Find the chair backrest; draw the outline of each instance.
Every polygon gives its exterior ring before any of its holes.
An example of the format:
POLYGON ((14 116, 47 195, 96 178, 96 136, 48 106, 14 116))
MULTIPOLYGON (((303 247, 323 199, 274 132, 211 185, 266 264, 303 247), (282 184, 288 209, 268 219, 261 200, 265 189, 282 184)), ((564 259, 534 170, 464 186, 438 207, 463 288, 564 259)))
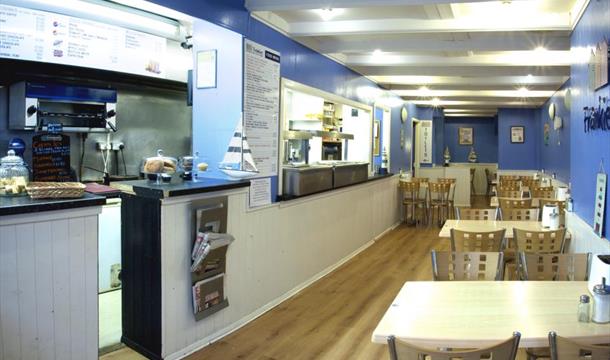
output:
POLYGON ((439 183, 445 183, 452 184, 456 183, 456 179, 454 178, 438 178, 437 181, 439 183))
POLYGON ((532 208, 532 199, 524 199, 504 198, 499 198, 499 200, 500 208, 505 209, 525 209, 532 208))
POLYGON ((503 360, 515 360, 520 339, 520 333, 515 332, 512 337, 495 345, 486 348, 455 351, 443 351, 423 348, 397 339, 392 335, 387 338, 391 360, 419 360, 423 359, 432 360, 453 360, 457 359, 464 360, 480 360, 484 359, 503 360))
POLYGON ((443 202, 448 202, 450 195, 451 183, 430 182, 432 183, 428 183, 428 188, 430 196, 430 199, 443 202))
POLYGON ((565 227, 557 230, 545 231, 535 231, 513 228, 514 235, 513 238, 518 250, 529 253, 552 254, 562 253, 566 231, 565 227))
POLYGON ((513 187, 520 188, 521 184, 521 181, 519 180, 504 180, 500 182, 500 187, 513 187))
POLYGON ((522 197, 522 191, 520 190, 513 190, 501 189, 497 191, 497 196, 500 197, 506 198, 521 199, 522 197))
POLYGON ((500 214, 501 219, 505 221, 539 221, 540 210, 536 208, 522 209, 507 208, 502 208, 500 214))
POLYGON ((555 191, 551 188, 537 188, 531 191, 532 197, 543 199, 554 199, 555 197, 555 191))
POLYGON ((399 187, 402 191, 403 200, 408 201, 408 200, 413 201, 417 200, 417 199, 419 195, 420 183, 414 182, 399 181, 399 187))
POLYGON ((521 176, 517 175, 500 175, 499 177, 499 181, 501 182, 505 181, 509 181, 520 180, 521 178, 521 176))
POLYGON ((523 280, 546 281, 587 281, 591 254, 542 254, 519 252, 519 259, 521 266, 523 280))
POLYGON ((523 177, 522 176, 521 181, 522 186, 526 186, 530 188, 530 189, 539 187, 541 183, 541 181, 540 180, 536 180, 532 177, 523 177))
POLYGON ((412 182, 424 183, 428 183, 429 182, 429 178, 417 177, 413 177, 412 180, 412 182))
POLYGON ((549 332, 549 343, 551 355, 551 360, 606 360, 610 359, 610 346, 592 345, 579 343, 563 337, 559 336, 554 332, 549 332))
POLYGON ((499 212, 497 208, 484 209, 462 208, 456 208, 456 218, 459 220, 497 220, 499 212))
POLYGON ((452 251, 463 252, 499 252, 503 249, 505 234, 505 229, 501 229, 496 231, 485 232, 469 231, 463 231, 456 229, 451 229, 451 245, 452 251))
POLYGON ((503 276, 503 252, 438 252, 434 250, 431 253, 434 281, 453 281, 501 280, 503 276))

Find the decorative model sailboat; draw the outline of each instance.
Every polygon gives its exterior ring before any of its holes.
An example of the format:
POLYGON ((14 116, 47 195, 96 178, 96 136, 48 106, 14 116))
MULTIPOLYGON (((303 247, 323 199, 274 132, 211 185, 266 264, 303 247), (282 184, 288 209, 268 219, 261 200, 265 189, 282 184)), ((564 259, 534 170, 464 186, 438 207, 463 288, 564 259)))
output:
POLYGON ((242 122, 241 118, 236 127, 232 138, 229 143, 228 149, 222 161, 219 165, 220 170, 230 177, 236 179, 241 179, 254 176, 260 172, 257 169, 242 126, 242 122))

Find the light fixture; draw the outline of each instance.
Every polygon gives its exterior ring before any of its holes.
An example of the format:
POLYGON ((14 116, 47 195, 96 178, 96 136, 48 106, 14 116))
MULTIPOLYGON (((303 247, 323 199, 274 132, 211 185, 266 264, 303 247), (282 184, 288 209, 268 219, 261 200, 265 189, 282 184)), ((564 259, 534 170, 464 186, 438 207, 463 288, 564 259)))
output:
POLYGON ((435 107, 439 107, 441 102, 441 100, 437 97, 436 97, 431 100, 431 103, 434 108, 435 107))
POLYGON ((535 48, 534 51, 539 52, 545 52, 548 50, 543 46, 539 46, 535 48))
POLYGON ((343 13, 345 9, 322 8, 324 9, 318 9, 312 10, 315 12, 321 17, 323 21, 329 21, 333 19, 335 17, 343 13))
POLYGON ((527 97, 529 92, 529 89, 525 87, 520 87, 517 91, 520 97, 527 97))
POLYGON ((419 92, 421 97, 425 97, 430 96, 431 93, 429 88, 426 86, 422 86, 419 88, 419 92))
POLYGON ((374 55, 372 56, 377 56, 382 54, 382 50, 380 49, 375 49, 372 54, 374 55))

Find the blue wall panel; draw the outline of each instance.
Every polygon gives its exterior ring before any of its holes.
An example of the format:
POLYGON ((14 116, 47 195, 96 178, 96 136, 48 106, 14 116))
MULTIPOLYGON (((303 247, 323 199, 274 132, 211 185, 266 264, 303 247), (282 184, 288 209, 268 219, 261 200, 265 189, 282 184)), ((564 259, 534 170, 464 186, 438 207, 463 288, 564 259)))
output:
POLYGON ((539 123, 539 109, 507 109, 503 108, 498 110, 498 157, 499 169, 508 170, 535 170, 539 169, 539 145, 541 141, 541 131, 539 123), (524 126, 525 143, 511 143, 510 135, 512 126, 524 126))
POLYGON ((541 138, 539 143, 540 153, 540 168, 544 169, 548 173, 555 173, 558 179, 566 183, 570 182, 570 169, 571 165, 570 154, 570 140, 571 118, 570 111, 566 108, 564 100, 565 91, 570 85, 568 80, 541 108, 539 113, 541 138), (554 104, 556 109, 555 114, 563 119, 563 128, 554 131, 553 121, 550 120, 548 111, 550 104, 554 104), (549 140, 547 145, 544 141, 544 124, 550 125, 549 140))
POLYGON ((451 156, 451 162, 468 162, 468 157, 471 147, 470 145, 459 145, 458 140, 458 129, 461 127, 469 127, 473 128, 473 136, 474 134, 473 145, 478 157, 478 162, 483 163, 498 163, 498 149, 497 118, 456 118, 448 121, 446 118, 444 136, 445 146, 449 148, 451 156))
MULTIPOLYGON (((586 63, 578 63, 571 66, 571 86, 573 94, 580 94, 577 96, 573 96, 571 110, 571 128, 570 132, 571 148, 571 170, 572 194, 576 213, 589 224, 593 223, 595 189, 597 172, 602 158, 605 164, 606 173, 610 173, 610 132, 604 132, 598 131, 584 134, 583 114, 582 107, 597 105, 597 96, 603 96, 610 97, 610 89, 608 85, 596 91, 590 90, 588 67, 586 63)), ((571 49, 592 47, 604 39, 610 39, 610 1, 591 0, 585 12, 571 35, 571 49)), ((610 234, 608 230, 610 223, 610 196, 606 196, 605 235, 610 234)))

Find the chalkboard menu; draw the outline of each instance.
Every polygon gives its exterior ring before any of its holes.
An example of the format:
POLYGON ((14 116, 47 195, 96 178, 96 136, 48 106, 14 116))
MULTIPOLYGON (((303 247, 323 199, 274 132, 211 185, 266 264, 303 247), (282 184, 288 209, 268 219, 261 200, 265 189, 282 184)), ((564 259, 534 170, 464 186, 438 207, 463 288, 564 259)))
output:
POLYGON ((32 150, 33 181, 50 181, 63 182, 71 180, 70 173, 70 140, 69 136, 60 134, 42 134, 33 137, 32 150))

